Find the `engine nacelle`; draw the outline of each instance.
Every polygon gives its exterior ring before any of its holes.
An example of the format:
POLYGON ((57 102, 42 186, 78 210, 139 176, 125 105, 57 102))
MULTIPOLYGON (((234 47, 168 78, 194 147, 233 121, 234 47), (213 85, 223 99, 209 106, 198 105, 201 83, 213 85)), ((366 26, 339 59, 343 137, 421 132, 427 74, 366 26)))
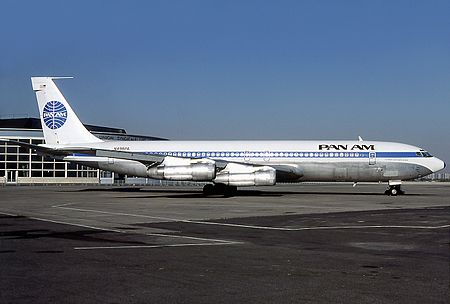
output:
POLYGON ((147 170, 147 174, 150 178, 170 180, 183 181, 210 181, 214 179, 216 175, 216 170, 215 163, 211 161, 203 160, 181 159, 175 159, 168 156, 163 163, 155 167, 152 167, 147 170))
POLYGON ((217 173, 216 177, 213 182, 232 186, 265 186, 274 185, 276 182, 276 171, 274 168, 266 166, 258 167, 245 165, 235 164, 229 163, 221 172, 217 173))

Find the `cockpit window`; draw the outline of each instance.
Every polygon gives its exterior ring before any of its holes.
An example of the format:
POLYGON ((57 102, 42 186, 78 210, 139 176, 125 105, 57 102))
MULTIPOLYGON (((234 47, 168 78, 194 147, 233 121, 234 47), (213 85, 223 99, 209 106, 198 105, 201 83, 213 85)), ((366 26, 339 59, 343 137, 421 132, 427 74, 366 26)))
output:
POLYGON ((429 152, 425 151, 420 151, 422 152, 416 152, 417 157, 418 156, 425 157, 433 157, 429 152))
POLYGON ((432 156, 429 152, 425 151, 426 152, 422 152, 423 156, 426 157, 432 157, 432 156))

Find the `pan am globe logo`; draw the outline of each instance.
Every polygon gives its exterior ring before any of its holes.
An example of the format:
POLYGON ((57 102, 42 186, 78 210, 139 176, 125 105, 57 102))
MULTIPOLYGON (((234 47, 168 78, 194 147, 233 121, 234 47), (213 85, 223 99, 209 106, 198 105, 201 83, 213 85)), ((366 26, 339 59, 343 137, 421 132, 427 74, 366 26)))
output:
POLYGON ((63 126, 67 119, 67 110, 66 108, 61 102, 57 101, 50 101, 44 106, 43 113, 43 119, 46 126, 51 129, 57 129, 63 126))

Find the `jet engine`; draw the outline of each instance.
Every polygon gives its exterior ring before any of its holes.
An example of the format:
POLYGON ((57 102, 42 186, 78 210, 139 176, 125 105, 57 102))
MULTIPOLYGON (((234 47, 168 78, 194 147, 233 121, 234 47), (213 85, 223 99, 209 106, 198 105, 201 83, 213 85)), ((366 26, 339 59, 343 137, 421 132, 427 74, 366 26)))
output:
POLYGON ((218 184, 223 184, 231 186, 255 186, 274 185, 276 181, 276 171, 274 168, 267 166, 253 166, 229 163, 223 170, 217 173, 216 177, 213 181, 218 184))
POLYGON ((191 159, 185 159, 179 158, 168 157, 159 165, 148 168, 147 173, 148 177, 158 179, 185 181, 210 181, 214 179, 216 175, 216 170, 215 163, 212 161, 204 159, 199 160, 191 159))

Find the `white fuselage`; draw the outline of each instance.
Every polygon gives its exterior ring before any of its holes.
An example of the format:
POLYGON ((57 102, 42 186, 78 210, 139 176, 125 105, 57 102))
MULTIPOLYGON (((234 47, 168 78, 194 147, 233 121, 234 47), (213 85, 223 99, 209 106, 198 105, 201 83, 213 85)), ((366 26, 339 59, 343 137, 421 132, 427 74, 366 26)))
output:
MULTIPOLYGON (((57 149, 66 149, 72 147, 85 147, 104 150, 134 152, 151 155, 159 155, 164 156, 168 159, 173 158, 205 159, 235 163, 289 169, 293 174, 277 174, 277 181, 288 181, 292 182, 307 181, 385 181, 414 179, 442 169, 445 165, 443 161, 431 156, 425 156, 424 151, 417 147, 400 143, 369 141, 342 141, 324 140, 322 141, 109 141, 97 143, 65 146, 57 145, 57 149)), ((82 163, 94 167, 130 175, 148 177, 147 167, 140 162, 123 159, 74 155, 68 156, 64 160, 82 163)))

